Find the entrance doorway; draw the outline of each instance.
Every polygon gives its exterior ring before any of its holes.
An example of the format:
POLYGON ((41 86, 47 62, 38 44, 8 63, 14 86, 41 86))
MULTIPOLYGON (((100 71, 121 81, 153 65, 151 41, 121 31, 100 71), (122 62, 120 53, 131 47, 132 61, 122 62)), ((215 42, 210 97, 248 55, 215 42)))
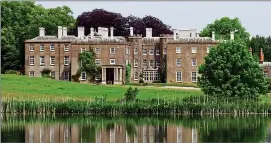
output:
POLYGON ((106 68, 106 84, 114 84, 114 68, 106 68))

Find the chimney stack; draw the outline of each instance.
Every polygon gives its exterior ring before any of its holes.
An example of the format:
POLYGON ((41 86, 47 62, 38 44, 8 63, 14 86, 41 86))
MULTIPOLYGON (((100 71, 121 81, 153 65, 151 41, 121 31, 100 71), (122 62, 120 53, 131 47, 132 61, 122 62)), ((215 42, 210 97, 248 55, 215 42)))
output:
POLYGON ((63 27, 63 37, 66 37, 67 35, 67 28, 65 27, 63 27))
POLYGON ((260 64, 263 64, 264 60, 264 56, 263 49, 261 47, 260 56, 260 64))
POLYGON ((234 40, 234 31, 231 31, 230 34, 230 39, 233 40, 234 40))
POLYGON ((94 37, 94 28, 90 28, 90 32, 91 38, 92 40, 94 37))
POLYGON ((110 27, 110 38, 113 39, 114 35, 114 28, 112 27, 110 27))
POLYGON ((62 36, 62 27, 60 26, 58 26, 58 38, 59 40, 62 36))
POLYGON ((193 38, 197 37, 196 29, 191 29, 190 31, 192 39, 193 38))
POLYGON ((215 40, 215 31, 212 31, 212 40, 215 40))
POLYGON ((104 38, 108 38, 109 36, 109 29, 108 28, 104 28, 104 38))
POLYGON ((45 28, 41 27, 39 29, 39 36, 45 36, 45 28))
POLYGON ((85 38, 84 37, 84 27, 78 27, 78 37, 81 39, 85 38))
POLYGON ((133 36, 133 27, 130 27, 130 36, 133 36))
POLYGON ((147 38, 151 38, 152 36, 152 28, 146 28, 146 36, 147 38))

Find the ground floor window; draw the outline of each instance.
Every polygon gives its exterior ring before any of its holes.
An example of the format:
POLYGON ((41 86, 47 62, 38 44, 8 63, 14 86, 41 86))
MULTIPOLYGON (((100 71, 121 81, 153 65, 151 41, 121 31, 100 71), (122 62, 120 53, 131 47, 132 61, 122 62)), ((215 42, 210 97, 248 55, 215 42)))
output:
POLYGON ((268 76, 268 72, 264 72, 264 74, 267 78, 268 76))
POLYGON ((29 74, 30 77, 34 77, 34 71, 30 71, 29 74))
POLYGON ((63 79, 65 80, 69 80, 70 79, 69 74, 69 72, 64 72, 63 75, 63 79))
POLYGON ((159 81, 160 79, 160 75, 158 71, 143 71, 143 77, 145 81, 159 81))
POLYGON ((50 73, 51 79, 55 79, 55 72, 53 71, 50 73))
POLYGON ((191 81, 193 82, 197 82, 197 72, 191 72, 191 81))
POLYGON ((81 72, 81 80, 86 80, 87 78, 86 72, 81 72))
POLYGON ((178 71, 176 73, 176 82, 181 82, 182 80, 182 72, 178 71))

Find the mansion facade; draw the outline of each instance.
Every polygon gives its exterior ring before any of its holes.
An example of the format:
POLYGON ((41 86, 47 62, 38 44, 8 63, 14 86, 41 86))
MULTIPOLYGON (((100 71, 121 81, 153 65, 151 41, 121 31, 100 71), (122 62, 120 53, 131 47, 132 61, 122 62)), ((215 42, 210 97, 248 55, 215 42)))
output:
MULTIPOLYGON (((212 46, 216 45, 219 41, 215 40, 215 32, 212 33, 212 38, 206 37, 199 37, 199 33, 196 32, 196 29, 182 30, 173 29, 173 35, 164 34, 159 37, 152 37, 152 28, 146 28, 146 36, 138 35, 133 34, 133 27, 130 28, 130 34, 128 38, 118 36, 114 36, 114 27, 109 28, 111 29, 99 27, 98 29, 91 28, 89 33, 85 33, 84 27, 78 27, 78 36, 71 35, 67 35, 67 28, 59 26, 58 29, 58 36, 53 36, 45 35, 45 28, 39 28, 39 36, 25 41, 25 73, 29 75, 29 76, 40 77, 43 69, 51 69, 51 77, 57 80, 71 80, 71 76, 76 74, 81 65, 79 58, 80 53, 87 50, 91 47, 96 54, 96 58, 95 63, 102 67, 102 72, 97 78, 104 84, 125 84, 127 65, 129 62, 131 66, 130 81, 135 83, 140 81, 140 75, 143 75, 144 82, 154 82, 165 81, 168 83, 176 83, 180 82, 185 83, 190 83, 197 82, 198 70, 198 66, 204 62, 204 58, 209 52, 212 46)), ((79 77, 80 82, 85 82, 88 78, 86 73, 82 71, 80 78, 79 77)))

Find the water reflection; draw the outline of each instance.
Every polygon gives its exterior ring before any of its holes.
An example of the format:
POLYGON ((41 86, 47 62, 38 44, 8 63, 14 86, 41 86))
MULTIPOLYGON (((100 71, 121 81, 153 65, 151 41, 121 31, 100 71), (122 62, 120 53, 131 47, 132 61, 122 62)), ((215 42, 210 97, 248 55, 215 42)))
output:
POLYGON ((152 143, 156 142, 173 143, 190 143, 213 142, 268 142, 271 138, 271 133, 268 124, 270 122, 269 118, 258 117, 242 118, 188 118, 184 117, 176 118, 139 118, 141 117, 120 118, 86 117, 72 116, 70 117, 57 117, 48 119, 32 117, 18 118, 20 117, 5 117, 3 121, 1 133, 1 142, 17 142, 40 143, 73 143, 82 142, 105 143, 152 143))

